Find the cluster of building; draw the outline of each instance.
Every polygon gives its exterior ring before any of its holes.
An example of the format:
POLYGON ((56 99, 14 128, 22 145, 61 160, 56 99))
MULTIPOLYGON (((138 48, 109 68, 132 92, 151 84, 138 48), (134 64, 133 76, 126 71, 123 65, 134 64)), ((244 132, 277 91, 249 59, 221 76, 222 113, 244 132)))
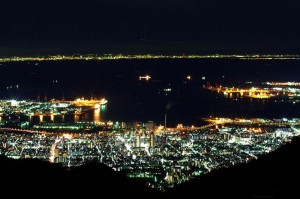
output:
POLYGON ((126 173, 129 177, 143 179, 151 187, 163 190, 167 187, 172 187, 183 182, 190 180, 213 170, 247 162, 257 158, 276 149, 287 142, 299 133, 298 127, 299 119, 287 120, 288 119, 277 120, 254 119, 250 120, 220 118, 210 118, 211 125, 204 127, 187 127, 180 125, 176 128, 157 127, 153 122, 128 124, 115 122, 111 124, 114 128, 107 130, 100 130, 95 133, 53 133, 42 131, 24 131, 20 129, 0 128, 0 153, 11 158, 36 158, 61 164, 67 167, 75 167, 94 161, 103 163, 118 171, 126 173))
POLYGON ((206 121, 210 124, 200 127, 179 125, 175 128, 166 128, 166 126, 156 126, 154 122, 137 123, 113 122, 101 122, 100 117, 100 112, 107 102, 105 99, 99 100, 94 99, 88 100, 78 99, 74 101, 26 101, 4 100, 0 101, 0 154, 16 159, 25 158, 35 158, 61 164, 66 167, 76 167, 94 161, 103 163, 118 171, 126 173, 129 177, 143 179, 150 186, 162 190, 168 188, 197 177, 213 170, 249 161, 276 149, 284 143, 291 141, 292 137, 298 134, 299 119, 286 119, 274 120, 257 118, 253 119, 207 118, 206 121), (92 112, 93 116, 90 121, 84 119, 87 112, 92 112))
POLYGON ((73 101, 59 100, 49 100, 51 101, 43 100, 28 101, 6 100, 0 100, 0 126, 20 128, 23 129, 33 128, 39 130, 46 130, 59 131, 63 130, 76 131, 84 129, 91 129, 102 124, 100 120, 100 111, 106 109, 107 99, 94 99, 86 100, 82 98, 73 101))

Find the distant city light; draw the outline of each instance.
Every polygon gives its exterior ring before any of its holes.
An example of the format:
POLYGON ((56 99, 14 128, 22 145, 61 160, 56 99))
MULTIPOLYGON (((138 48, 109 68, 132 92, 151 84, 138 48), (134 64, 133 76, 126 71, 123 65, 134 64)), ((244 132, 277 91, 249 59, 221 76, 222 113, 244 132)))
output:
MULTIPOLYGON (((241 55, 237 54, 227 55, 218 55, 220 54, 212 55, 199 55, 195 54, 187 55, 153 55, 149 54, 145 55, 128 55, 118 54, 114 55, 110 54, 109 55, 105 54, 100 56, 92 54, 87 55, 73 55, 69 56, 65 55, 47 56, 33 57, 16 57, 18 56, 0 58, 0 62, 17 62, 40 61, 50 61, 73 60, 94 60, 98 61, 105 60, 131 59, 183 59, 181 58, 188 59, 225 59, 230 58, 230 59, 253 60, 300 60, 300 55, 288 55, 272 54, 268 55, 258 54, 247 54, 241 55)), ((38 67, 38 62, 34 64, 38 67)))
MULTIPOLYGON (((293 100, 292 103, 296 103, 297 100, 300 95, 300 83, 292 82, 294 83, 288 82, 265 82, 267 83, 262 83, 261 86, 256 85, 256 87, 242 87, 242 88, 238 85, 235 87, 217 86, 203 87, 212 91, 221 92, 223 92, 226 97, 228 93, 230 98, 232 98, 232 94, 237 94, 239 95, 235 95, 235 99, 239 98, 247 97, 261 99, 275 99, 279 97, 283 99, 293 100)), ((253 83, 251 82, 245 82, 248 83, 253 83)))

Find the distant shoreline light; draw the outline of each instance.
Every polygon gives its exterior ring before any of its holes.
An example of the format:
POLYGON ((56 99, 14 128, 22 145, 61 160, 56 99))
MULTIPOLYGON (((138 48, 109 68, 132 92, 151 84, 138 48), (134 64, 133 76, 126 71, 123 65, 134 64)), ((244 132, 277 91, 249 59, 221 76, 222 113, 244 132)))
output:
POLYGON ((109 54, 100 55, 92 54, 87 55, 55 55, 31 57, 20 57, 16 56, 8 57, 4 57, 0 58, 0 62, 14 62, 37 61, 61 61, 76 60, 95 61, 110 60, 133 59, 230 59, 251 60, 300 60, 300 55, 276 54, 243 54, 221 55, 217 54, 211 55, 155 55, 151 54, 143 55, 131 55, 115 54, 117 55, 109 54))

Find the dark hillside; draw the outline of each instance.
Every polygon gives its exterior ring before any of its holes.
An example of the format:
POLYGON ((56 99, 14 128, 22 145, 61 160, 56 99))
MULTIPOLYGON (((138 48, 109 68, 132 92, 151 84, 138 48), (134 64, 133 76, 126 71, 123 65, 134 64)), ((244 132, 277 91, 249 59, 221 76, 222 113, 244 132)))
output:
POLYGON ((300 163, 299 155, 300 149, 300 138, 295 138, 292 143, 287 144, 274 152, 264 156, 247 164, 242 164, 236 165, 230 168, 214 171, 197 179, 169 190, 164 193, 159 193, 152 189, 146 187, 142 184, 127 177, 121 173, 115 172, 110 168, 104 165, 96 163, 91 163, 69 171, 57 165, 38 160, 14 160, 4 157, 0 157, 0 179, 1 195, 10 196, 7 198, 99 198, 110 197, 114 198, 119 196, 133 198, 149 197, 160 198, 183 198, 189 196, 193 196, 199 198, 300 198, 299 186, 300 172, 299 173, 300 163))

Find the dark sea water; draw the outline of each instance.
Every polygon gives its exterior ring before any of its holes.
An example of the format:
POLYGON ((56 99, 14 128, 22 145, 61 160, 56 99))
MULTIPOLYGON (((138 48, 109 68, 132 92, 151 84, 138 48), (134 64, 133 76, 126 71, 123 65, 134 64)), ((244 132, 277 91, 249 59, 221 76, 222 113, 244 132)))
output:
POLYGON ((277 118, 286 117, 300 117, 300 103, 295 103, 243 98, 244 99, 227 98, 203 89, 203 85, 211 84, 242 85, 250 81, 257 83, 264 81, 300 81, 300 61, 259 61, 220 59, 209 60, 203 59, 199 60, 183 59, 178 60, 172 59, 148 60, 85 61, 36 62, 25 62, 3 63, 0 67, 0 98, 5 99, 36 99, 38 95, 42 99, 46 96, 48 100, 53 98, 58 99, 74 99, 79 97, 92 98, 107 98, 108 102, 107 110, 103 111, 101 116, 102 120, 124 121, 128 122, 139 121, 153 121, 157 124, 164 124, 164 118, 167 113, 167 126, 176 126, 178 123, 200 125, 204 122, 200 118, 211 116, 242 117, 246 118, 257 117, 277 118), (149 81, 139 80, 139 76, 144 76, 148 74, 152 77, 149 81), (185 79, 188 75, 192 76, 191 80, 185 79), (164 92, 165 88, 172 91, 164 92))

